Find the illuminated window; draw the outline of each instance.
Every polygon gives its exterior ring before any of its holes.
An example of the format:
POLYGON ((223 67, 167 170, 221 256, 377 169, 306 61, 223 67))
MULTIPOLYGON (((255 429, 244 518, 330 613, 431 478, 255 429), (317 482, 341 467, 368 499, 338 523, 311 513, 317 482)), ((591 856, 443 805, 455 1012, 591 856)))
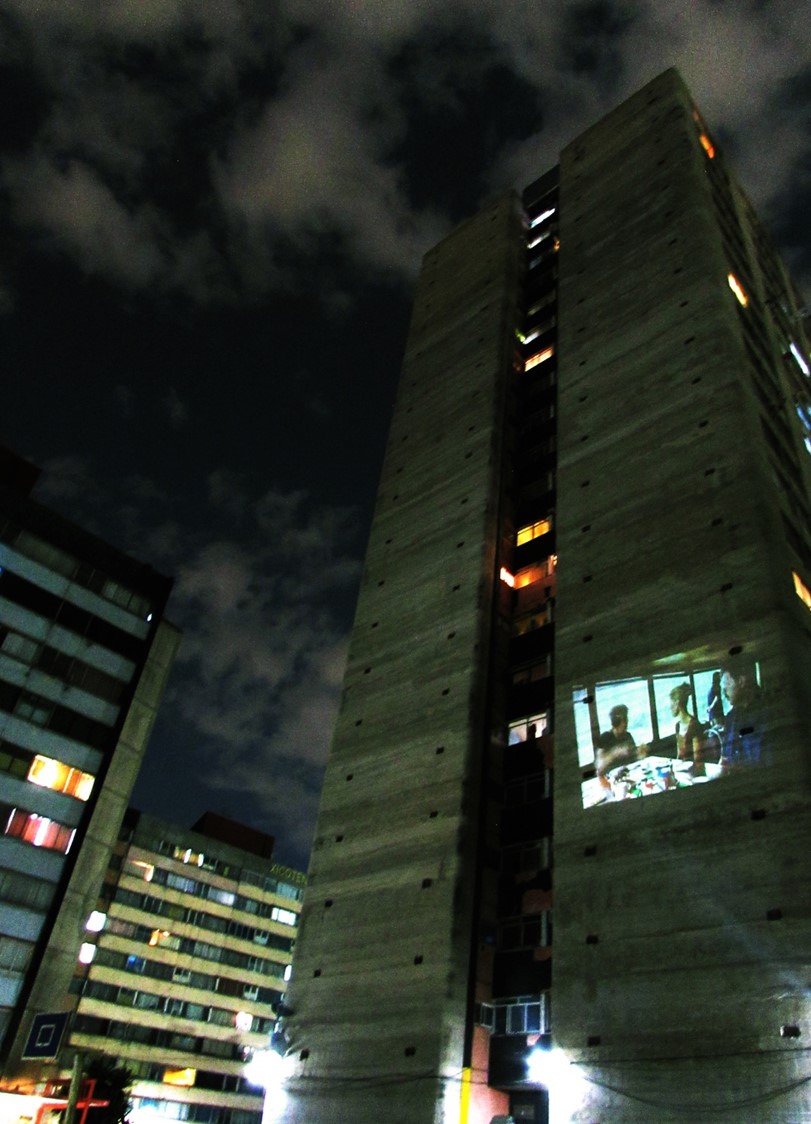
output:
POLYGON ((546 560, 533 566, 527 567, 517 572, 514 580, 515 588, 521 588, 525 587, 552 575, 555 571, 557 563, 557 555, 550 555, 546 560))
POLYGON ((91 794, 94 782, 93 776, 54 759, 40 755, 36 755, 31 765, 27 778, 31 783, 73 796, 85 802, 91 794))
POLYGON ((795 591, 804 604, 811 610, 811 593, 797 573, 792 573, 795 591))
POLYGON ((194 1086, 196 1079, 196 1068, 184 1068, 182 1069, 165 1069, 162 1079, 163 1083, 175 1086, 191 1087, 194 1086))
POLYGON ((705 152, 710 159, 714 158, 715 150, 708 136, 704 133, 699 135, 699 140, 705 152))
POLYGON ((141 877, 147 882, 151 882, 153 878, 155 869, 153 864, 137 860, 127 860, 125 867, 125 872, 131 874, 141 877))
POLYGON ((556 213, 556 207, 549 208, 530 221, 530 228, 532 229, 552 216, 556 213))
POLYGON ((99 932, 104 929, 107 915, 103 912, 97 910, 93 910, 88 917, 85 927, 86 930, 92 932, 99 932))
POLYGON ((552 237, 552 230, 546 230, 537 235, 532 241, 528 242, 527 249, 532 249, 536 247, 545 240, 552 237))
POLYGON ((202 866, 205 858, 204 854, 195 852, 190 848, 175 847, 173 853, 174 858, 185 863, 190 863, 198 866, 202 866))
POLYGON ((550 359, 554 354, 554 347, 550 346, 541 351, 534 354, 525 360, 524 367, 525 372, 550 359))
POLYGON ((808 364, 794 342, 789 344, 791 353, 804 375, 808 378, 811 374, 811 370, 808 364))
POLYGON ((292 975, 292 965, 288 964, 284 970, 283 978, 285 982, 289 982, 292 975))
POLYGON ((87 942, 83 942, 80 947, 78 957, 79 962, 83 964, 91 964, 95 957, 97 949, 97 945, 87 942))
POLYGON ((11 808, 4 829, 5 834, 36 846, 54 850, 67 854, 74 838, 75 830, 50 819, 15 808, 11 808))
POLYGON ((551 518, 546 518, 531 524, 523 527, 518 530, 516 536, 516 545, 520 546, 551 531, 551 518))
POLYGON ((499 575, 501 580, 511 588, 515 587, 515 579, 514 575, 502 566, 499 575))
POLYGON ((747 307, 749 302, 748 297, 740 283, 733 273, 729 273, 727 278, 729 286, 739 303, 743 307, 747 307))
POLYGON ((287 910, 277 907, 273 907, 271 914, 271 919, 287 925, 295 926, 297 922, 297 916, 295 912, 287 910))
POLYGON ((510 745, 524 743, 542 735, 546 732, 548 725, 548 713, 540 713, 519 720, 510 724, 509 728, 508 739, 510 745))
POLYGON ((180 938, 165 930, 156 929, 152 931, 148 943, 151 947, 160 946, 173 949, 180 948, 180 938))
POLYGON ((248 1032, 251 1030, 253 1023, 253 1017, 250 1013, 243 1011, 237 1011, 234 1017, 234 1023, 237 1030, 244 1032, 248 1032))

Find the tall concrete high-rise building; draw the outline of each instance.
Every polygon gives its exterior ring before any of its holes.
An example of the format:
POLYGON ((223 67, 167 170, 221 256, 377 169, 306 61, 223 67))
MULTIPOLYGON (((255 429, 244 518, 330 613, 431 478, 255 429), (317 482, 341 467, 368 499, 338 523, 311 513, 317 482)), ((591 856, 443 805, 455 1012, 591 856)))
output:
POLYGON ((67 1014, 71 1005, 68 991, 88 915, 94 907, 178 645, 179 633, 162 618, 172 581, 37 504, 29 494, 39 472, 8 451, 0 450, 0 1072, 11 1085, 41 1071, 39 1062, 23 1060, 33 1052, 44 1062, 59 1043, 59 1018, 32 1032, 37 1015, 67 1014))
POLYGON ((425 255, 351 640, 344 694, 326 775, 289 996, 287 1105, 273 1111, 285 1124, 490 1124, 491 1120, 541 1121, 809 1120, 808 1054, 810 921, 811 661, 811 362, 801 299, 679 75, 671 69, 566 146, 557 165, 524 191, 494 201, 425 255))

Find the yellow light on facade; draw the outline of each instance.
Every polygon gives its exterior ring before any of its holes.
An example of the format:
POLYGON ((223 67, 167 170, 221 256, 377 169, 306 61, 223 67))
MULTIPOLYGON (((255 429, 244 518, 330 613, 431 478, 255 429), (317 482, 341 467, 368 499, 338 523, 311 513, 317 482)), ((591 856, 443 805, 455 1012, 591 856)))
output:
POLYGON ((162 1079, 163 1083, 176 1086, 191 1087, 195 1085, 196 1077, 196 1069, 190 1067, 174 1070, 166 1069, 162 1079))
POLYGON ((502 565, 499 576, 501 580, 511 588, 515 587, 515 578, 513 574, 504 567, 502 565))
POLYGON ((709 138, 706 134, 702 133, 699 138, 701 144, 709 159, 713 159, 715 155, 715 150, 713 145, 709 138))
POLYGON ((520 546, 551 531, 551 519, 547 518, 521 528, 516 532, 516 545, 520 546))
POLYGON ((531 356, 525 360, 524 367, 525 372, 542 363, 550 359, 554 354, 554 347, 551 346, 531 356))
POLYGON ((811 610, 811 593, 798 574, 795 572, 792 573, 795 591, 804 604, 811 610))
POLYGON ((747 307, 749 302, 748 297, 746 293, 734 274, 729 273, 727 278, 729 286, 739 303, 743 307, 747 307))
POLYGON ((59 763, 55 760, 38 754, 34 758, 31 764, 27 778, 30 782, 42 787, 53 789, 60 787, 61 773, 66 772, 65 766, 60 767, 59 763))

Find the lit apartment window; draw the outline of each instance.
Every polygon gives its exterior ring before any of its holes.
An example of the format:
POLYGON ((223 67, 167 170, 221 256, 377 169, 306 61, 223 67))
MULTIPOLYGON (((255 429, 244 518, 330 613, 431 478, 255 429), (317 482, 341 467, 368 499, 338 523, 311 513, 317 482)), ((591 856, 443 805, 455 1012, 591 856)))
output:
POLYGON ((529 242, 528 241, 527 249, 532 249, 536 247, 545 240, 552 237, 552 230, 550 229, 540 233, 529 242))
POLYGON ((28 772, 27 780, 34 784, 67 794, 83 801, 87 801, 93 789, 94 779, 92 775, 67 765, 57 760, 41 755, 36 755, 28 772))
POLYGON ((190 848, 174 847, 172 857, 177 860, 199 866, 203 865, 205 858, 204 854, 195 852, 190 848))
POLYGON ((806 606, 811 610, 811 592, 796 572, 792 573, 795 591, 806 606))
POLYGON ((811 376, 811 369, 797 346, 793 341, 789 345, 791 353, 801 370, 803 374, 807 377, 811 376))
POLYGON ((504 567, 502 566, 499 573, 500 580, 511 588, 515 586, 515 578, 513 574, 504 567))
POLYGON ((153 947, 159 946, 172 949, 179 949, 181 941, 180 938, 165 930, 154 929, 149 937, 148 944, 153 947))
POLYGON ((184 1068, 182 1069, 165 1069, 162 1079, 163 1083, 175 1086, 187 1087, 191 1087, 195 1085, 196 1077, 196 1069, 192 1068, 184 1068))
POLYGON ((76 830, 44 817, 12 807, 9 811, 4 830, 5 834, 36 846, 58 851, 65 854, 69 852, 76 830))
POLYGON ((749 303, 748 297, 740 283, 733 273, 729 273, 727 278, 729 286, 739 303, 743 307, 747 307, 749 303))
POLYGON ((550 532, 552 523, 550 518, 546 518, 523 527, 518 530, 516 536, 516 545, 520 546, 550 532))
POLYGON ((708 157, 708 158, 713 159, 715 155, 715 149, 710 139, 706 133, 700 133, 699 140, 701 145, 708 157))
POLYGON ((85 929, 90 932, 99 932, 103 930, 105 926, 107 917, 106 913, 98 910, 93 910, 89 915, 85 925, 85 929))
POLYGON ((83 964, 88 965, 92 963, 96 955, 97 947, 95 944, 89 942, 85 942, 80 945, 78 957, 79 962, 83 964))
POLYGON ((533 740, 546 732, 548 725, 548 714, 544 712, 524 718, 510 724, 508 735, 508 741, 510 745, 518 744, 533 740))
POLYGON ((550 555, 546 560, 533 566, 527 567, 517 572, 514 579, 515 588, 522 588, 550 576, 555 572, 557 561, 557 555, 550 555))
POLYGON ((295 926, 297 922, 297 916, 295 912, 276 907, 273 907, 271 914, 271 919, 280 923, 295 926))
POLYGON ((539 225, 548 219, 556 213, 556 208, 552 207, 544 211, 539 215, 531 220, 529 225, 531 229, 539 225))
POLYGON ((550 359, 554 354, 554 347, 550 346, 534 354, 526 359, 524 365, 525 372, 550 359))

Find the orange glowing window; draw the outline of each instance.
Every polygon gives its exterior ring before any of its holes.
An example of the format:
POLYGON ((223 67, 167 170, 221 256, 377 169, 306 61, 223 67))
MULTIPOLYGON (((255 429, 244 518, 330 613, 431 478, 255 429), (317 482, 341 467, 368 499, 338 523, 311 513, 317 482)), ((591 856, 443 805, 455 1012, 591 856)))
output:
POLYGON ((184 1068, 182 1069, 165 1069, 162 1079, 163 1083, 175 1086, 190 1087, 195 1086, 196 1076, 196 1068, 184 1068))
POLYGON ((515 576, 515 588, 522 588, 532 584, 552 575, 555 571, 557 563, 557 555, 552 554, 541 563, 528 567, 517 572, 515 576))
POLYGON ((525 360, 524 367, 525 372, 550 359, 554 354, 554 347, 550 346, 543 350, 536 353, 525 360))
POLYGON ((713 145, 708 136, 704 133, 699 135, 699 140, 709 159, 714 158, 715 150, 713 145))
POLYGON ((792 573, 795 591, 804 604, 811 610, 811 593, 797 573, 792 573))
POLYGON ((743 307, 747 307, 749 302, 747 294, 733 273, 729 273, 727 278, 729 286, 739 303, 743 307))
POLYGON ((551 530, 551 518, 547 518, 521 528, 517 531, 516 538, 516 545, 520 546, 530 541, 547 533, 551 530))
POLYGON ((93 789, 94 777, 88 774, 54 759, 38 754, 33 760, 26 779, 31 783, 73 796, 82 801, 87 801, 93 789))
POLYGON ((499 575, 500 579, 512 589, 516 584, 514 575, 504 567, 502 565, 499 575))

